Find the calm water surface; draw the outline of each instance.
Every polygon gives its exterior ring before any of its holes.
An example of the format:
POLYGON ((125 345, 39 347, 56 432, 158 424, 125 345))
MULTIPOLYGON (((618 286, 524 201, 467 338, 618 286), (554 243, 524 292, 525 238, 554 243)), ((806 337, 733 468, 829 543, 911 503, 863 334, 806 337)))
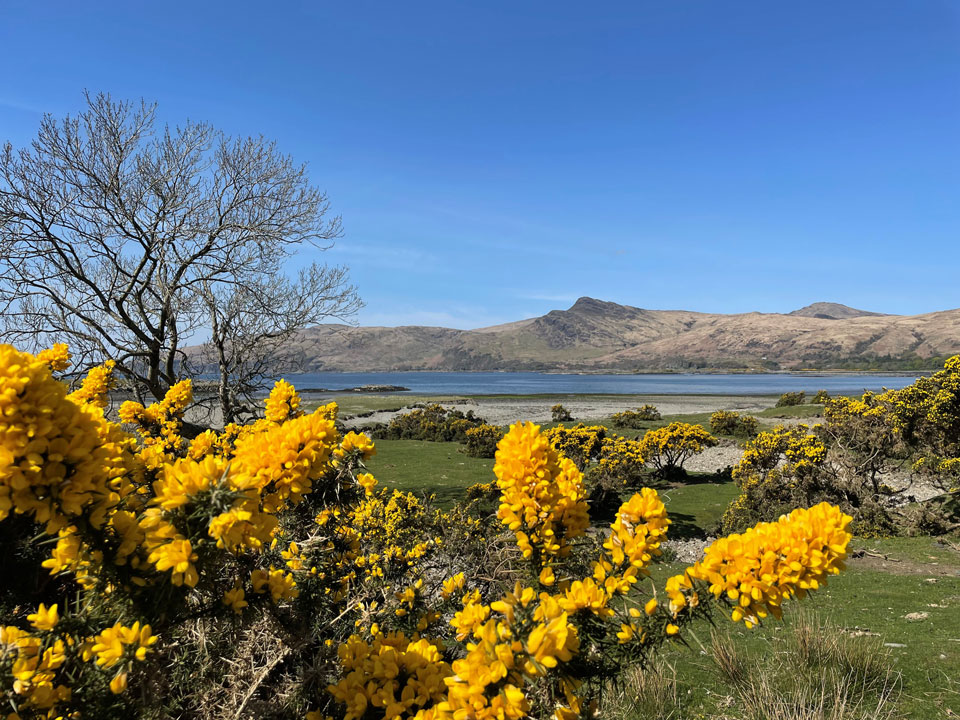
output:
POLYGON ((287 374, 286 379, 303 391, 320 388, 335 390, 370 385, 396 385, 409 388, 409 394, 463 395, 472 394, 506 395, 551 394, 692 394, 747 395, 775 394, 803 390, 810 393, 823 388, 832 393, 860 393, 865 390, 878 391, 884 388, 900 388, 913 382, 917 375, 848 375, 805 373, 787 374, 678 374, 604 375, 554 374, 526 372, 432 372, 326 373, 287 374))

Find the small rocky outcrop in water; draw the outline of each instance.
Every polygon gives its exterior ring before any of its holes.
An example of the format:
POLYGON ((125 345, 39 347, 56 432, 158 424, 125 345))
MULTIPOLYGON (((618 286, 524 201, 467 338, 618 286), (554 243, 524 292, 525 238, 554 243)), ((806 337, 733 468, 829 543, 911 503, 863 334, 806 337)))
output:
POLYGON ((410 388, 398 385, 380 384, 367 384, 360 386, 338 389, 320 388, 305 388, 300 392, 309 393, 378 393, 405 392, 410 390, 410 388))

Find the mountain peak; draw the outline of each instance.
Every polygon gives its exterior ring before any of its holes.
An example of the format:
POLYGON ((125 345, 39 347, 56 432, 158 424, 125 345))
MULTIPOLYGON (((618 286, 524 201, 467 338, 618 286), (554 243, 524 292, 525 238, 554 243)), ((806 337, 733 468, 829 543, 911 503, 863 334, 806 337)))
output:
POLYGON ((626 307, 613 302, 601 300, 587 296, 582 296, 570 307, 568 311, 609 311, 626 307))
POLYGON ((816 302, 807 306, 790 312, 789 315, 834 320, 870 316, 882 316, 886 314, 861 310, 837 303, 827 302, 816 302))

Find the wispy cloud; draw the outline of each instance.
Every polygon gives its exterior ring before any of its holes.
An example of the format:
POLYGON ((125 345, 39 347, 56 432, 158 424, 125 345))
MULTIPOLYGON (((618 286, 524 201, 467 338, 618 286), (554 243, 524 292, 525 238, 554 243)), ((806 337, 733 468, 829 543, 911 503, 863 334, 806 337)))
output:
POLYGON ((340 241, 327 251, 331 258, 342 257, 346 259, 353 258, 360 260, 366 265, 370 265, 417 271, 434 271, 440 268, 440 261, 436 255, 408 246, 396 246, 356 243, 352 243, 348 241, 340 241))
POLYGON ((407 325, 413 325, 450 328, 465 330, 481 328, 511 322, 536 316, 538 313, 518 313, 509 317, 480 312, 466 308, 454 308, 448 311, 411 310, 407 311, 362 313, 359 321, 362 326, 384 326, 393 327, 407 325))
POLYGON ((12 110, 41 115, 50 110, 45 109, 26 102, 23 102, 18 99, 6 97, 0 97, 0 107, 12 110))

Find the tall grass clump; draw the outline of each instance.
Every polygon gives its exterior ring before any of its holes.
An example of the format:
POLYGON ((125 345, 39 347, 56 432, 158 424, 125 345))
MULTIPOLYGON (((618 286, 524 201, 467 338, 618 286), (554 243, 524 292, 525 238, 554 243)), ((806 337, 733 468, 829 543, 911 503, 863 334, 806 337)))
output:
POLYGON ((749 655, 725 632, 713 632, 709 651, 715 668, 732 693, 735 705, 745 720, 887 720, 895 717, 895 702, 901 691, 901 676, 893 668, 891 657, 877 638, 847 636, 838 628, 820 620, 816 615, 801 612, 795 616, 792 630, 782 651, 761 657, 749 655))

